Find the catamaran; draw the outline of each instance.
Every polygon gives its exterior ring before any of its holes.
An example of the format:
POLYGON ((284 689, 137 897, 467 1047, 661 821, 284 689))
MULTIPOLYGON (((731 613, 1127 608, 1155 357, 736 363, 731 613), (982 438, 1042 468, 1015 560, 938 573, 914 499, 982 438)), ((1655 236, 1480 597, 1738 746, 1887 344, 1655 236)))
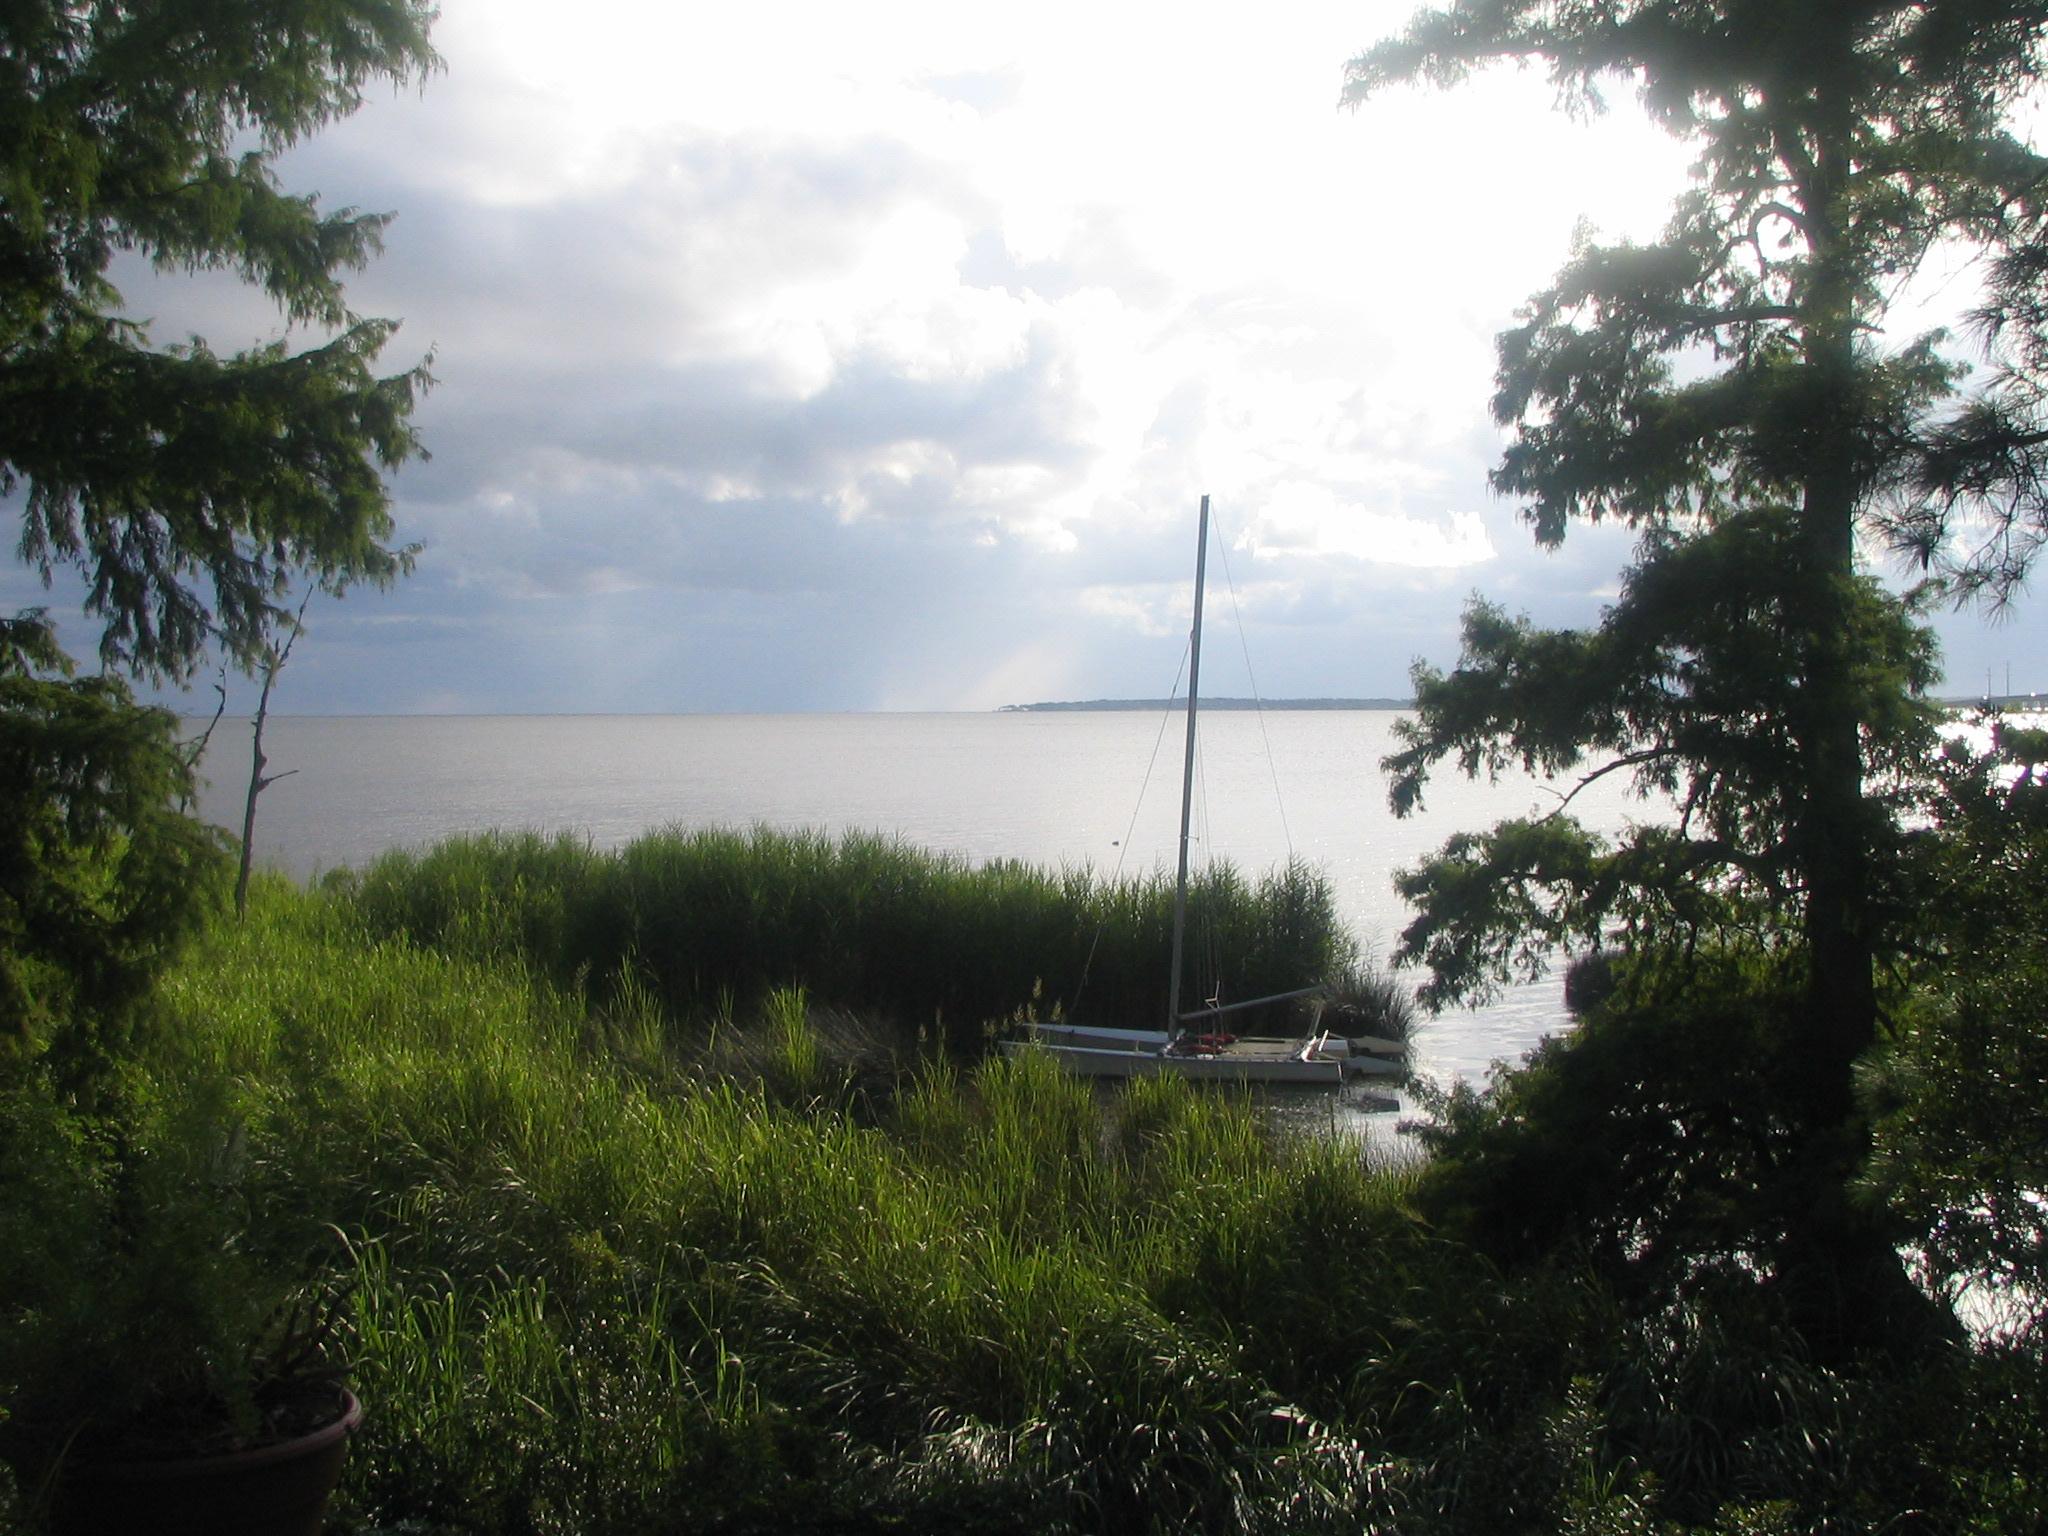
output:
POLYGON ((1323 990, 1316 986, 1239 1002, 1182 1011, 1181 993, 1198 711, 1200 655, 1210 500, 1205 494, 1200 504, 1185 726, 1185 745, 1167 1020, 1164 1029, 1141 1029, 1044 1022, 1025 1023, 1022 1035, 1001 1042, 1006 1053, 1043 1052, 1077 1075, 1117 1078, 1163 1073, 1195 1079, 1246 1082, 1336 1084, 1355 1076, 1405 1076, 1404 1042, 1376 1037, 1342 1037, 1325 1030, 1298 1037, 1236 1037, 1217 1025, 1229 1015, 1270 1004, 1310 997, 1323 990))

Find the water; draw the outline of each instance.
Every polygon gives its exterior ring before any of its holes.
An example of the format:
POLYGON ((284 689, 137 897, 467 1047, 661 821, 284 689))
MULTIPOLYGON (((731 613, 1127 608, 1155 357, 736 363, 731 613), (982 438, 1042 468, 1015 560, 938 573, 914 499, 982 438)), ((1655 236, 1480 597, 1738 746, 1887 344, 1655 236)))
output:
MULTIPOLYGON (((302 879, 466 831, 521 828, 574 832, 605 848, 661 826, 876 829, 978 862, 998 858, 1134 873, 1172 866, 1178 832, 1181 720, 1133 711, 981 714, 271 718, 264 737, 270 773, 284 774, 260 798, 254 839, 258 862, 302 879)), ((1372 960, 1386 957, 1408 916, 1390 880, 1456 832, 1558 803, 1554 792, 1522 776, 1474 784, 1448 773, 1432 787, 1425 813, 1399 821, 1388 811, 1379 759, 1394 746, 1394 713, 1378 711, 1216 712, 1203 717, 1194 852, 1258 873, 1296 853, 1329 875, 1340 912, 1372 960)), ((1494 1059, 1515 1059, 1565 1022, 1556 976, 1480 1009, 1449 1012, 1420 1026, 1416 1066, 1438 1079, 1480 1078, 1494 1059)), ((200 804, 206 818, 238 831, 248 774, 249 722, 223 720, 201 769, 211 779, 200 804)), ((1617 828, 1634 808, 1617 786, 1603 783, 1574 806, 1591 825, 1617 828)))

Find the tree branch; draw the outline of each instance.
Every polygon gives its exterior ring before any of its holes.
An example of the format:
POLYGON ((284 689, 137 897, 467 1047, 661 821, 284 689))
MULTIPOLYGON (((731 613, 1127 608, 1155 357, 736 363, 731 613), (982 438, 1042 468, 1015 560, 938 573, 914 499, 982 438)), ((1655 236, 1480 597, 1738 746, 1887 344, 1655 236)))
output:
POLYGON ((267 776, 263 773, 268 761, 262 747, 269 703, 276 679, 286 663, 297 638, 303 631, 303 616, 318 586, 308 587, 281 645, 274 645, 266 659, 258 707, 252 721, 252 767, 246 798, 235 899, 237 919, 245 917, 247 893, 253 861, 253 827, 258 796, 273 783, 298 771, 294 769, 267 776))
POLYGON ((1681 755, 1666 743, 1654 747, 1616 757, 1581 777, 1568 792, 1560 792, 1545 786, 1548 792, 1558 796, 1559 804, 1544 814, 1543 821, 1563 815, 1583 791, 1612 773, 1681 755))

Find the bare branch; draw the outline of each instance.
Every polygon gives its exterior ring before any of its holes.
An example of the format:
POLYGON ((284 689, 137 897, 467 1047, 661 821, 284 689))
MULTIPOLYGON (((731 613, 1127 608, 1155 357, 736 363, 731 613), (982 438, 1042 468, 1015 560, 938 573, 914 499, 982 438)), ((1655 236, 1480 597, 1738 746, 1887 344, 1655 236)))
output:
POLYGON ((276 680, 288 660, 295 641, 303 631, 303 617, 314 594, 320 589, 316 585, 308 587, 281 644, 273 643, 265 660, 258 707, 252 721, 252 766, 245 804, 238 874, 235 892, 235 907, 238 919, 246 915, 246 901, 253 859, 253 827, 258 796, 273 783, 298 771, 294 769, 268 776, 263 772, 268 762, 262 746, 269 704, 276 680))
POLYGON ((1564 814, 1580 794, 1595 783, 1618 771, 1677 756, 1676 749, 1664 744, 1654 747, 1616 757, 1581 777, 1571 789, 1565 792, 1548 791, 1558 796, 1559 804, 1546 813, 1542 820, 1549 820, 1564 814))
MULTIPOLYGON (((219 675, 213 686, 217 696, 216 709, 204 730, 192 741, 186 744, 184 761, 188 769, 195 768, 202 759, 215 729, 223 717, 228 699, 226 684, 226 663, 222 663, 219 675)), ((190 810, 190 797, 188 793, 180 798, 180 810, 190 810)))

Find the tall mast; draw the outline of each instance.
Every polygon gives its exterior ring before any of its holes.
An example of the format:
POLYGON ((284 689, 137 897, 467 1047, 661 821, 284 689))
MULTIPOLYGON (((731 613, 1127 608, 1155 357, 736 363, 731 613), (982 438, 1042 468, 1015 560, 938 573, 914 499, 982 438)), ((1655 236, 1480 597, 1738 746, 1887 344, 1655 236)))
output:
POLYGON ((1210 498, 1205 493, 1200 504, 1186 718, 1186 738, 1183 777, 1167 1027, 1170 1036, 1180 1029, 1180 1001, 1189 859, 1191 807, 1195 758, 1203 603, 1210 498))

